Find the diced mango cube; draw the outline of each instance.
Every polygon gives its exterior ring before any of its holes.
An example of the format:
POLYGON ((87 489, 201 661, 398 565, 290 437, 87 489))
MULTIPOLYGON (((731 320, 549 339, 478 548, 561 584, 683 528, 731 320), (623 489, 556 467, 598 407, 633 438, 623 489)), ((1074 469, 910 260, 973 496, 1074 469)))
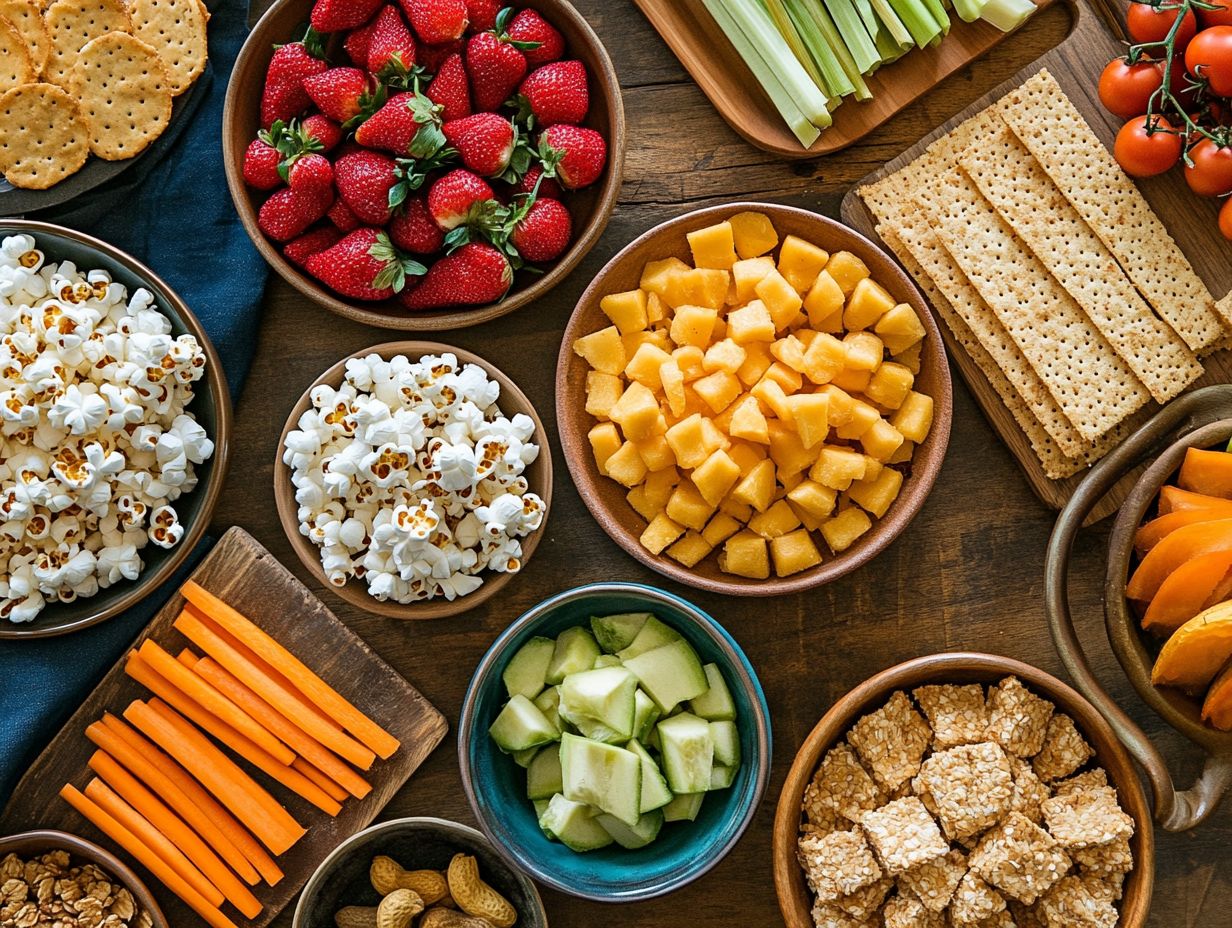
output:
POLYGON ((811 480, 825 487, 838 491, 846 490, 853 482, 864 477, 866 470, 866 464, 864 456, 858 452, 840 447, 828 446, 822 448, 809 474, 811 480))
POLYGON ((836 427, 835 434, 840 439, 849 441, 860 439, 881 417, 876 408, 860 400, 853 400, 851 414, 849 421, 842 425, 836 427))
POLYGON ((752 387, 762 378, 774 361, 767 344, 763 342, 750 342, 744 346, 746 353, 745 361, 737 372, 737 376, 746 387, 752 387))
POLYGON ((787 401, 787 395, 778 382, 766 376, 751 389, 750 394, 781 420, 790 423, 791 419, 791 408, 787 401))
POLYGON ((841 372, 835 375, 830 383, 834 386, 850 393, 864 393, 872 379, 873 372, 868 370, 860 370, 852 368, 844 368, 841 372))
POLYGON ((799 293, 803 293, 811 287, 829 259, 829 253, 818 246, 793 235, 789 235, 784 238, 779 254, 777 269, 799 293))
POLYGON ((644 483, 631 488, 626 495, 626 500, 633 509, 647 521, 651 521, 662 511, 662 507, 656 508, 647 501, 644 483))
POLYGON ((749 529, 768 539, 776 538, 795 530, 800 527, 800 521, 786 500, 780 499, 763 512, 754 515, 748 522, 749 529))
POLYGON ((873 375, 869 384, 864 392, 868 399, 884 408, 894 410, 900 407, 911 390, 914 382, 914 377, 911 371, 903 365, 891 361, 882 363, 873 375))
POLYGON ((806 528, 799 529, 770 539, 770 547, 777 577, 787 577, 820 564, 822 560, 821 554, 806 528))
POLYGON ((749 395, 738 404, 732 415, 729 430, 731 437, 765 444, 769 444, 769 436, 765 417, 761 410, 760 404, 756 397, 749 395))
POLYGON ((677 309, 670 326, 670 339, 679 346, 692 346, 704 350, 710 343, 718 315, 716 309, 690 305, 684 305, 677 309))
POLYGON ((663 417, 655 394, 641 383, 633 382, 626 389, 609 413, 610 418, 619 425, 626 439, 635 442, 666 430, 666 424, 661 431, 658 426, 663 417))
POLYGON ((711 519, 702 532, 702 536, 711 547, 716 547, 741 529, 743 524, 725 513, 718 512, 711 519))
POLYGON ((707 455, 717 449, 727 450, 731 444, 730 438, 717 427, 712 419, 703 416, 701 425, 702 439, 707 455))
POLYGON ((793 426, 784 423, 776 419, 767 422, 770 435, 769 455, 778 467, 780 481, 790 476, 804 471, 811 467, 815 461, 818 453, 816 449, 806 448, 793 426))
POLYGON ((678 418, 685 415, 686 402, 685 381, 675 358, 668 357, 659 367, 659 378, 660 386, 672 415, 678 418))
POLYGON ((665 513, 661 512, 651 519, 649 524, 640 537, 641 544, 654 555, 658 555, 685 533, 685 528, 672 520, 665 513))
POLYGON ((780 362, 774 362, 767 370, 763 377, 765 379, 773 380, 788 394, 793 393, 801 389, 803 383, 803 379, 800 373, 780 362))
POLYGON ((820 387, 816 392, 826 394, 829 399, 829 423, 832 428, 848 424, 852 418, 856 399, 841 388, 831 383, 820 387))
POLYGON ((874 327, 875 333, 882 338, 889 351, 893 354, 897 354, 916 344, 924 338, 926 331, 912 306, 905 303, 895 306, 886 312, 874 327))
POLYGON ((872 524, 867 514, 857 507, 849 507, 822 524, 820 531, 832 551, 837 555, 850 547, 857 539, 871 528, 872 524))
POLYGON ((754 298, 756 284, 770 272, 775 269, 775 264, 772 258, 764 256, 739 260, 732 266, 731 270, 736 291, 737 302, 741 304, 748 302, 754 298))
POLYGON ((841 288, 828 271, 823 270, 818 274, 803 301, 803 306, 814 329, 821 331, 837 331, 841 328, 845 297, 841 288), (838 321, 838 329, 833 328, 836 317, 838 321))
POLYGON ((782 474, 778 475, 778 480, 779 486, 775 494, 775 500, 785 498, 790 490, 806 479, 805 473, 796 473, 794 474, 782 474))
POLYGON ((904 440, 897 450, 886 463, 888 465, 910 462, 914 454, 915 442, 904 440))
POLYGON ((800 482, 787 493, 787 500, 816 519, 826 519, 833 511, 838 493, 834 488, 827 487, 811 479, 805 479, 800 482))
POLYGON ((603 422, 595 425, 588 432, 588 440, 591 446, 598 470, 602 473, 606 473, 606 461, 619 449, 623 443, 618 429, 613 422, 603 422))
POLYGON ((903 365, 911 371, 913 375, 919 375, 921 368, 921 357, 924 342, 919 341, 914 344, 898 352, 892 356, 892 360, 903 365))
POLYGON ((679 484, 670 496, 665 510, 668 516, 680 524, 699 532, 703 529, 716 507, 705 500, 692 482, 686 481, 679 484))
POLYGON ((795 318, 802 306, 802 300, 797 290, 775 269, 765 276, 754 288, 756 295, 766 306, 773 320, 777 330, 785 329, 795 318))
POLYGON ((752 517, 754 511, 750 505, 735 499, 733 495, 729 494, 721 503, 719 509, 722 512, 727 514, 740 521, 742 524, 747 523, 748 519, 752 517))
POLYGON ((646 295, 646 309, 648 325, 652 326, 665 320, 667 310, 658 294, 651 291, 643 291, 646 295))
POLYGON ((600 309, 624 335, 644 330, 648 324, 646 293, 638 289, 629 291, 605 295, 600 301, 600 309))
POLYGON ((739 344, 730 338, 726 338, 713 344, 706 350, 703 360, 703 367, 707 372, 722 371, 735 375, 742 365, 747 355, 746 350, 739 344))
POLYGON ((659 471, 674 466, 676 462, 674 454, 667 442, 664 434, 657 434, 648 438, 634 442, 649 472, 659 471))
POLYGON ((741 393, 741 386, 734 374, 719 370, 693 382, 692 387, 714 412, 718 413, 727 408, 741 393))
POLYGON ((764 459, 755 464, 752 468, 736 485, 731 492, 731 497, 738 502, 746 504, 759 512, 765 511, 772 502, 776 487, 776 470, 774 462, 768 459, 764 459))
POLYGON ((687 238, 691 251, 694 265, 699 268, 707 268, 730 269, 738 260, 735 248, 734 235, 731 223, 726 221, 687 233, 687 238))
POLYGON ((691 478, 701 495, 711 507, 716 507, 740 478, 740 467, 722 450, 715 450, 704 462, 692 471, 691 478))
POLYGON ((609 374, 618 375, 623 371, 626 361, 624 348, 619 331, 614 325, 577 339, 573 346, 575 353, 584 358, 593 369, 609 374))
POLYGON ((748 531, 742 531, 727 539, 719 556, 719 567, 723 572, 752 579, 768 579, 770 572, 768 545, 766 539, 748 531))
POLYGON ((882 518, 897 497, 903 482, 903 474, 894 468, 885 467, 876 479, 855 481, 847 491, 850 499, 877 518, 882 518))
POLYGON ((823 520, 814 516, 792 501, 788 498, 788 503, 800 520, 804 528, 810 532, 818 530, 822 524, 823 520))
POLYGON ((754 444, 747 441, 733 441, 731 447, 727 450, 729 455, 737 464, 740 468, 741 476, 745 476, 761 461, 767 458, 767 450, 761 444, 754 444))
POLYGON ((805 347, 801 341, 793 335, 789 334, 775 341, 770 347, 771 354, 780 362, 798 374, 803 373, 805 365, 805 347))
POLYGON ((832 254, 825 268, 842 290, 845 298, 850 296, 859 281, 870 276, 870 272, 862 260, 848 251, 840 251, 832 254))
POLYGON ((850 331, 858 331, 873 327, 895 304, 893 297, 879 284, 869 276, 857 282, 846 304, 843 317, 843 325, 850 331))
POLYGON ((813 448, 824 440, 828 432, 828 414, 829 398, 824 394, 816 394, 799 393, 786 398, 792 413, 792 422, 805 449, 813 448))
POLYGON ((728 335, 732 340, 742 345, 750 342, 771 341, 775 335, 775 324, 764 302, 759 299, 755 299, 738 309, 733 310, 727 314, 728 335))
POLYGON ((769 217, 762 213, 750 211, 734 214, 729 220, 733 232, 736 251, 741 259, 753 258, 765 254, 770 251, 778 244, 779 238, 769 217))
POLYGON ((886 462, 892 457, 904 441, 902 434, 887 421, 879 418, 859 439, 861 445, 868 455, 881 462, 886 462))
POLYGON ((846 366, 851 369, 873 371, 881 364, 884 356, 884 345, 880 338, 869 332, 852 332, 845 336, 843 340, 847 355, 846 366))
POLYGON ((646 262, 639 283, 639 288, 662 297, 666 290, 669 282, 675 274, 686 272, 691 268, 684 262, 675 256, 663 259, 646 262))
POLYGON ((703 429, 703 416, 695 413, 672 426, 666 431, 666 439, 676 458, 678 466, 688 469, 695 467, 706 459, 712 449, 705 448, 705 433, 703 429))
POLYGON ((646 343, 639 346, 628 362, 624 370, 625 376, 657 393, 663 389, 661 370, 663 364, 672 362, 672 356, 657 345, 646 343))
POLYGON ((673 350, 672 355, 681 371, 685 382, 689 383, 705 375, 706 371, 704 367, 704 351, 702 347, 691 345, 684 345, 673 350))
POLYGON ((671 494, 680 481, 680 475, 676 468, 672 467, 661 470, 649 472, 642 486, 647 504, 654 507, 660 512, 664 509, 671 494))
POLYGON ((925 440, 930 431, 933 419, 934 407, 933 399, 929 395, 911 391, 889 421, 907 440, 917 444, 925 440))
POLYGON ((585 409, 588 414, 601 419, 609 418, 611 409, 620 398, 624 390, 624 383, 620 377, 595 370, 587 371, 586 388, 586 402, 585 409))
POLYGON ((621 336, 626 358, 631 359, 642 346, 648 344, 667 352, 671 350, 672 346, 665 330, 645 330, 621 336))
POLYGON ((886 463, 865 453, 862 455, 865 461, 865 471, 863 475, 860 479, 865 480, 873 480, 879 476, 886 463))
POLYGON ((647 473, 647 469, 635 445, 630 441, 625 441, 623 445, 606 460, 604 467, 606 475, 610 477, 626 487, 631 488, 642 482, 647 473))
POLYGON ((814 337, 806 349, 803 361, 805 375, 814 383, 820 385, 828 383, 843 371, 847 362, 846 348, 842 342, 830 334, 822 333, 814 337))
POLYGON ((714 548, 697 532, 689 531, 680 539, 667 549, 666 554, 686 567, 691 568, 702 561, 714 548))

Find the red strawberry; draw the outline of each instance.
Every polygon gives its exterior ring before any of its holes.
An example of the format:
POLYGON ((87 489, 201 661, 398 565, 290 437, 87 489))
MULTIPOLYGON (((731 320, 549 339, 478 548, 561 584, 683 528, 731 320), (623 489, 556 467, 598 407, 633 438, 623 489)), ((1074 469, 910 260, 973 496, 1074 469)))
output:
POLYGON ((500 300, 508 291, 513 279, 513 270, 507 258, 493 246, 483 243, 469 243, 433 264, 419 284, 402 295, 401 302, 406 309, 416 311, 455 305, 480 305, 500 300))
POLYGON ((294 239, 282 248, 285 257, 300 268, 304 268, 309 257, 327 249, 336 243, 342 237, 342 233, 331 226, 321 226, 294 239))
POLYGON ((495 27, 498 15, 503 6, 501 0, 465 0, 469 22, 468 31, 475 33, 489 30, 495 27))
POLYGON ((291 188, 308 191, 331 192, 334 174, 332 165, 323 155, 315 153, 307 153, 295 159, 288 169, 288 183, 291 188))
POLYGON ((281 153, 263 137, 268 134, 263 131, 258 137, 252 141, 246 150, 243 161, 242 171, 245 182, 256 189, 271 190, 282 185, 284 181, 278 169, 283 157, 281 153))
POLYGON ((343 199, 338 198, 326 214, 336 228, 344 233, 352 231, 360 225, 359 219, 343 199))
POLYGON ((566 189, 579 189, 593 184, 602 174, 606 161, 606 144, 601 134, 592 129, 569 125, 555 125, 541 132, 539 153, 545 167, 545 174, 557 177, 566 189))
POLYGON ((453 53, 443 61, 426 90, 427 97, 441 107, 441 119, 446 122, 463 118, 472 114, 468 79, 461 54, 453 53))
POLYGON ((533 9, 526 8, 517 12, 508 26, 508 33, 511 39, 529 45, 537 42, 537 47, 522 47, 524 55, 532 67, 560 59, 565 52, 565 43, 562 34, 533 9))
POLYGON ((442 250, 444 243, 444 234, 433 221, 423 197, 417 197, 407 201, 404 209, 393 216, 388 227, 389 236, 397 247, 412 254, 429 255, 434 254, 442 250))
POLYGON ((534 118, 536 127, 545 128, 558 124, 578 124, 587 116, 589 105, 587 74, 584 64, 575 60, 548 63, 536 69, 522 82, 519 92, 525 103, 525 108, 534 118))
POLYGON ((303 85, 305 78, 325 72, 328 68, 328 64, 312 53, 304 42, 285 44, 275 50, 267 70, 262 92, 261 109, 261 126, 268 129, 277 120, 288 122, 301 114, 310 105, 311 100, 303 85))
POLYGON ((316 142, 321 152, 330 152, 339 145, 343 138, 343 132, 339 125, 322 114, 316 113, 305 118, 300 124, 300 130, 305 138, 316 142))
POLYGON ((544 177, 542 165, 533 165, 513 188, 512 193, 535 194, 539 197, 561 200, 564 196, 564 190, 553 177, 544 177))
POLYGON ((350 59, 357 67, 366 68, 367 64, 372 32, 376 22, 372 21, 350 32, 344 42, 344 49, 350 59))
POLYGON ((537 263, 553 261, 563 253, 570 243, 572 235, 572 221, 568 209, 556 199, 540 198, 531 202, 528 209, 512 230, 509 239, 524 260, 537 263))
POLYGON ((304 88, 311 99, 326 116, 339 123, 344 123, 361 114, 373 99, 374 89, 373 82, 363 70, 350 67, 336 67, 304 79, 304 88))
POLYGON ((418 53, 419 64, 429 73, 438 73, 444 61, 452 55, 461 53, 464 49, 465 44, 463 39, 459 38, 442 44, 424 45, 419 48, 418 53))
POLYGON ((428 192, 427 201, 428 210, 433 220, 441 230, 448 231, 454 229, 466 221, 471 210, 476 204, 493 198, 492 188, 482 178, 467 170, 457 169, 441 177, 434 182, 428 192))
POLYGON ((527 71, 527 63, 523 53, 496 33, 489 31, 472 36, 466 47, 466 65, 471 79, 473 104, 478 111, 497 111, 511 95, 527 71))
POLYGON ((408 17, 417 37, 426 44, 440 44, 460 38, 466 30, 468 23, 466 3, 462 0, 399 0, 408 17))
POLYGON ((353 29, 360 26, 370 19, 380 5, 382 0, 316 0, 310 15, 310 26, 318 32, 328 33, 353 29))
POLYGON ((382 226, 390 220, 390 193, 398 182, 398 166, 394 159, 374 151, 361 151, 340 157, 335 164, 335 180, 339 195, 360 221, 367 224, 382 226))
POLYGON ((262 205, 258 214, 258 226, 274 241, 284 242, 296 237, 324 216, 333 201, 332 191, 315 189, 299 189, 285 188, 275 192, 262 205))
POLYGON ((436 153, 445 142, 440 130, 438 108, 426 97, 416 92, 394 94, 380 109, 361 124, 355 134, 356 142, 368 148, 375 148, 403 156, 410 154, 418 158, 427 158, 436 153))
POLYGON ((391 4, 381 8, 373 21, 369 41, 367 68, 369 72, 379 75, 406 75, 414 65, 416 58, 416 43, 398 8, 391 4))
POLYGON ((361 300, 389 300, 405 286, 407 276, 424 274, 423 266, 401 255, 394 247, 385 233, 372 228, 360 228, 348 234, 333 246, 310 257, 305 266, 309 273, 342 295, 361 300))
POLYGON ((442 129, 446 142, 458 152, 465 167, 482 176, 491 177, 502 174, 510 165, 517 140, 517 131, 511 121, 495 113, 478 113, 461 119, 445 123, 442 129))

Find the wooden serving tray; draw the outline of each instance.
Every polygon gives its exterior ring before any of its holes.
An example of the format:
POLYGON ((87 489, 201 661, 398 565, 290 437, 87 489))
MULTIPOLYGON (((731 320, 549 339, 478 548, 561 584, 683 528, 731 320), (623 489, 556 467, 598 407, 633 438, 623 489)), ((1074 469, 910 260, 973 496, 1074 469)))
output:
MULTIPOLYGON (((255 920, 247 921, 229 906, 224 908, 237 924, 260 928, 269 924, 291 901, 324 858, 345 839, 367 826, 446 735, 447 723, 443 715, 350 631, 260 544, 241 528, 231 527, 192 575, 195 581, 228 602, 276 638, 351 702, 398 738, 403 745, 387 761, 378 759, 364 775, 374 788, 362 801, 349 798, 336 818, 331 818, 245 763, 244 768, 271 791, 309 832, 277 861, 286 875, 274 888, 261 884, 252 890, 265 908, 255 920)), ((0 820, 0 828, 8 833, 37 828, 55 828, 83 835, 108 848, 115 846, 57 795, 66 782, 82 788, 92 775, 86 764, 95 748, 83 732, 107 710, 119 715, 133 699, 149 697, 149 693, 125 674, 121 658, 20 780, 0 820)), ((185 602, 177 592, 135 642, 153 637, 174 654, 189 643, 171 626, 185 602)), ((146 881, 173 926, 205 923, 134 861, 128 860, 146 881)))
MULTIPOLYGON (((1122 9, 1096 12, 1089 3, 1074 5, 1075 29, 1063 43, 1026 68, 853 187, 841 203, 841 215, 846 223, 877 241, 874 218, 856 191, 860 186, 879 180, 919 156, 931 142, 974 114, 986 108, 1043 68, 1047 68, 1110 150, 1121 122, 1100 105, 1097 92, 1098 78, 1105 64, 1124 49, 1114 30, 1120 28, 1122 9)), ((1232 246, 1220 235, 1217 225, 1218 201, 1198 196, 1188 189, 1179 169, 1142 182, 1138 186, 1217 300, 1232 290, 1232 246)), ((1064 480, 1049 480, 1021 429, 977 366, 941 322, 940 327, 950 355, 984 413, 1016 459, 1036 495, 1051 508, 1062 509, 1086 472, 1080 472, 1064 480)), ((1220 351, 1204 359, 1206 373, 1189 389, 1232 381, 1232 352, 1220 351)), ((1091 523, 1117 510, 1136 480, 1141 468, 1135 468, 1117 483, 1091 515, 1091 523)), ((1129 420, 1136 427, 1151 418, 1161 407, 1151 403, 1129 420)))
MULTIPOLYGON (((729 41, 699 0, 634 0, 726 122, 752 145, 785 158, 806 159, 841 150, 871 132, 955 72, 964 67, 1006 39, 1008 35, 982 21, 968 24, 954 16, 950 33, 936 47, 912 50, 897 62, 879 69, 866 80, 874 99, 862 103, 847 98, 833 113, 834 121, 808 149, 802 147, 729 41)), ((1033 0, 1042 10, 1057 0, 1033 0)))

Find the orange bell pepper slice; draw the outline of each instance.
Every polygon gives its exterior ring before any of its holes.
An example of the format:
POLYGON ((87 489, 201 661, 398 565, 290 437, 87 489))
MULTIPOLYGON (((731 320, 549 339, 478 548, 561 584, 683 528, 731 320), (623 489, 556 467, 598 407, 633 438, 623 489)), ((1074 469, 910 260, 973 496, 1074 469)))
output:
POLYGON ((1129 579, 1125 593, 1130 599, 1141 602, 1148 602, 1153 599, 1163 582, 1182 565, 1200 556, 1218 551, 1232 550, 1232 517, 1190 524, 1172 531, 1150 550, 1129 579))

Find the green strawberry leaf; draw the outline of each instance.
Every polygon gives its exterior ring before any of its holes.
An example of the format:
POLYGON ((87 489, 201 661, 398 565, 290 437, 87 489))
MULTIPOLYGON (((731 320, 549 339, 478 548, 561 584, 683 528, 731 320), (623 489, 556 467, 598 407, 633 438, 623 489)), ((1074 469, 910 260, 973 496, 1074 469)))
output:
POLYGON ((546 137, 541 137, 537 155, 539 161, 543 169, 541 177, 558 177, 557 168, 565 156, 566 151, 552 147, 546 137))
POLYGON ((428 122, 422 124, 412 139, 409 150, 410 156, 420 159, 428 159, 437 154, 444 147, 446 139, 438 123, 428 122))
POLYGON ((370 246, 368 253, 372 258, 382 264, 381 270, 377 273, 371 284, 375 290, 391 288, 396 292, 400 292, 405 286, 407 276, 420 276, 426 273, 426 269, 423 265, 400 252, 393 245, 387 234, 383 232, 378 234, 376 241, 370 246))
POLYGON ((507 27, 515 12, 514 7, 505 7, 498 12, 495 20, 494 33, 499 37, 503 37, 507 35, 507 27))
POLYGON ((466 244, 472 242, 471 229, 466 224, 462 224, 449 231, 444 238, 444 251, 449 254, 466 244))
POLYGON ((528 51, 536 49, 540 47, 542 43, 538 41, 530 41, 514 40, 507 43, 517 50, 524 51, 528 51))

